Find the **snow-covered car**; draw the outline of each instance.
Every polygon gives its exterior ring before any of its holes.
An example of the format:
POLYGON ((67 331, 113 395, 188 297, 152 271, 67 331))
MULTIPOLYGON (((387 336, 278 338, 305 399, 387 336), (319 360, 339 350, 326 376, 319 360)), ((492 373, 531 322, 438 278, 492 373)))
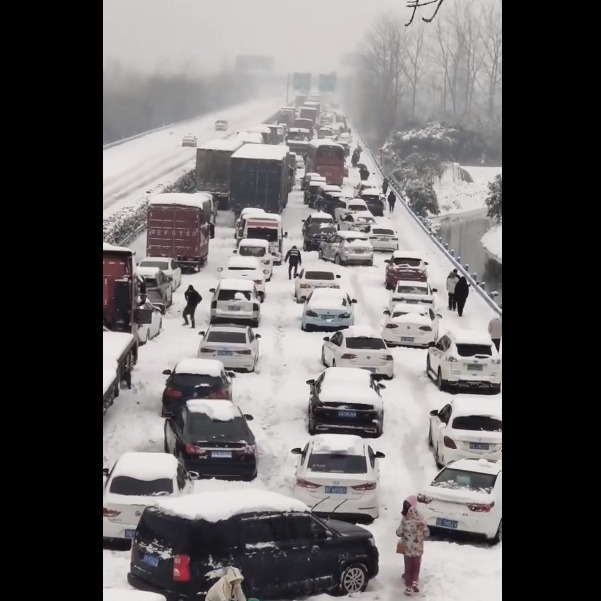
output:
POLYGON ((162 270, 169 280, 173 291, 175 291, 181 284, 182 273, 181 268, 173 258, 163 257, 146 257, 139 263, 139 267, 155 267, 162 270))
POLYGON ((434 312, 432 308, 421 304, 395 303, 391 309, 383 312, 386 317, 381 334, 388 346, 403 346, 427 348, 429 343, 437 340, 441 315, 434 312))
POLYGON ((366 204, 371 213, 375 216, 383 217, 384 211, 384 194, 380 188, 367 188, 361 191, 360 197, 366 204))
POLYGON ((149 340, 159 335, 162 328, 162 316, 161 309, 153 305, 150 301, 147 301, 140 307, 152 311, 151 316, 151 323, 147 324, 142 324, 138 326, 138 341, 139 345, 143 345, 149 340))
POLYGON ((260 334, 255 334, 249 326, 236 324, 222 325, 210 325, 206 331, 199 332, 203 337, 200 343, 198 351, 198 358, 213 358, 222 362, 225 368, 245 370, 249 372, 254 371, 259 357, 259 342, 260 334))
POLYGON ((420 281, 427 282, 427 267, 428 263, 419 252, 413 251, 396 250, 393 254, 391 258, 384 261, 387 265, 385 271, 385 286, 387 290, 392 290, 397 282, 403 280, 420 281))
POLYGON ((216 288, 211 288, 209 292, 213 293, 210 312, 210 324, 221 323, 241 322, 248 323, 253 327, 258 327, 261 315, 261 302, 258 296, 257 288, 252 280, 236 279, 222 279, 216 288))
POLYGON ((370 240, 375 251, 379 251, 388 252, 398 250, 399 242, 397 233, 392 224, 379 220, 376 224, 372 226, 369 235, 370 240))
POLYGON ((263 217, 265 214, 265 210, 260 208, 251 207, 247 207, 242 209, 234 224, 235 236, 236 240, 238 241, 243 238, 243 234, 245 227, 244 228, 246 219, 253 217, 263 217))
POLYGON ((317 288, 340 288, 340 284, 337 280, 342 276, 331 270, 317 267, 302 268, 300 272, 295 279, 295 298, 297 303, 304 302, 313 290, 317 288))
POLYGON ((324 330, 345 328, 354 324, 354 305, 357 301, 349 296, 347 292, 341 289, 317 288, 310 293, 305 302, 301 322, 301 329, 304 331, 311 331, 317 329, 324 330))
POLYGON ((217 120, 215 123, 215 131, 227 131, 229 126, 229 125, 227 120, 224 120, 220 119, 222 120, 217 120))
POLYGON ((339 265, 358 264, 373 265, 373 247, 368 235, 364 232, 344 231, 339 231, 321 243, 318 254, 319 259, 331 261, 339 265))
POLYGON ((421 305, 431 307, 436 312, 436 299, 434 294, 438 289, 432 288, 428 282, 404 280, 400 280, 390 294, 389 310, 392 310, 396 303, 401 303, 421 305))
POLYGON ((426 371, 427 375, 435 377, 439 390, 445 390, 449 387, 464 387, 486 389, 498 394, 501 390, 502 361, 487 332, 456 329, 449 329, 440 337, 436 343, 429 343, 426 371))
POLYGON ((380 391, 386 387, 377 382, 371 373, 364 369, 348 367, 331 367, 326 369, 315 379, 306 380, 311 389, 308 411, 308 433, 313 434, 320 432, 335 431, 349 433, 360 433, 365 435, 378 437, 383 433, 384 417, 384 409, 380 391))
POLYGON ((340 207, 336 207, 334 211, 334 219, 339 222, 349 213, 357 213, 357 212, 371 215, 366 203, 362 200, 357 198, 347 199, 344 199, 344 206, 340 207))
POLYGON ((355 325, 335 333, 330 337, 324 337, 321 354, 321 363, 327 367, 356 367, 365 369, 376 376, 383 376, 391 380, 394 374, 394 358, 390 353, 383 338, 369 327, 355 325))
POLYGON ((197 145, 197 139, 195 135, 189 134, 190 135, 185 135, 182 140, 182 147, 196 147, 197 145))
POLYGON ((379 459, 386 457, 383 453, 376 451, 359 436, 340 434, 321 434, 313 437, 304 448, 293 448, 290 453, 299 455, 295 475, 295 484, 292 492, 293 496, 311 507, 315 506, 315 515, 330 516, 340 519, 348 518, 352 519, 363 518, 375 519, 379 516, 380 496, 380 476, 379 459))
POLYGON ((334 225, 334 221, 333 217, 329 214, 324 212, 315 212, 310 214, 307 218, 302 220, 303 224, 302 229, 303 236, 312 226, 327 224, 325 225, 334 225))
POLYGON ((456 396, 451 402, 446 404, 439 410, 430 411, 430 421, 428 437, 429 446, 433 448, 437 466, 440 468, 451 461, 463 458, 482 458, 490 460, 502 460, 502 402, 496 398, 479 398, 456 396))
POLYGON ((168 307, 172 306, 173 298, 173 292, 170 281, 165 273, 159 267, 137 267, 137 273, 144 278, 147 299, 154 305, 159 307, 162 313, 165 314, 168 307))
POLYGON ((376 220, 371 214, 363 213, 349 213, 341 219, 337 224, 339 230, 359 231, 361 232, 370 233, 372 227, 376 224, 376 220))
POLYGON ((141 514, 145 507, 153 504, 153 500, 165 496, 177 497, 193 492, 192 478, 197 474, 190 474, 174 456, 162 453, 128 452, 121 455, 110 471, 105 467, 102 474, 106 479, 103 490, 103 539, 127 540, 132 539, 141 514))
POLYGON ((301 180, 301 191, 303 191, 309 186, 309 182, 314 179, 322 176, 315 172, 306 172, 303 176, 301 180))
POLYGON ((489 461, 485 459, 464 458, 450 463, 443 467, 431 483, 417 495, 417 509, 425 519, 429 528, 433 531, 437 529, 479 535, 493 542, 499 542, 502 537, 502 461, 489 461))
POLYGON ((326 185, 325 185, 323 190, 324 194, 335 193, 342 193, 342 189, 340 186, 332 184, 328 184, 326 185))
POLYGON ((266 279, 270 272, 257 258, 249 256, 231 256, 226 266, 217 268, 222 279, 243 279, 253 281, 256 287, 259 298, 263 303, 266 293, 266 279))
POLYGON ((233 250, 233 253, 243 257, 253 257, 260 261, 262 268, 268 270, 267 281, 271 280, 273 273, 274 256, 270 253, 270 245, 269 241, 263 239, 249 238, 242 238, 239 243, 238 248, 233 250))
POLYGON ((360 197, 363 191, 363 190, 373 188, 379 188, 379 184, 372 179, 368 179, 360 181, 354 189, 354 193, 356 197, 360 197))

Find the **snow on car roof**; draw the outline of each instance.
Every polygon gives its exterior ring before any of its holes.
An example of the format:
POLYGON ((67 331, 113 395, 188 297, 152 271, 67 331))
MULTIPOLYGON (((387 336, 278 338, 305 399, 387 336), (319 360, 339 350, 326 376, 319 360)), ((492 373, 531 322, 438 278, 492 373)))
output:
POLYGON ((328 192, 332 191, 333 192, 342 192, 342 190, 340 186, 336 185, 326 185, 324 189, 324 191, 328 192))
POLYGON ((237 418, 241 418, 241 412, 239 408, 230 401, 226 400, 219 400, 219 401, 200 399, 194 399, 186 401, 186 406, 191 413, 201 413, 207 415, 211 420, 223 422, 232 421, 237 418))
POLYGON ((139 590, 116 588, 103 588, 103 596, 102 601, 166 601, 165 596, 157 593, 139 590))
POLYGON ((269 241, 262 239, 248 238, 244 238, 240 240, 239 246, 258 247, 269 247, 269 241))
POLYGON ((448 328, 447 333, 453 340, 455 343, 464 344, 484 345, 491 346, 492 342, 488 332, 484 331, 455 328, 448 328))
POLYGON ((365 443, 361 437, 355 435, 333 434, 318 434, 313 437, 312 442, 313 444, 312 453, 343 453, 353 455, 365 455, 364 447, 365 443))
POLYGON ((310 132, 310 130, 306 128, 293 127, 289 129, 288 132, 295 133, 305 133, 309 134, 310 132))
POLYGON ((333 217, 329 214, 324 212, 316 212, 310 214, 310 218, 313 219, 323 219, 327 218, 328 220, 333 221, 333 217))
POLYGON ((286 146, 261 144, 246 144, 232 154, 232 159, 246 159, 269 160, 283 160, 286 156, 288 152, 288 147, 286 146))
POLYGON ((240 214, 239 219, 245 218, 249 216, 256 215, 264 215, 265 213, 264 209, 260 208, 250 207, 249 207, 242 209, 242 210, 240 214))
POLYGON ((213 324, 209 326, 208 330, 213 331, 217 330, 220 331, 235 331, 246 330, 249 326, 242 324, 237 324, 231 323, 233 324, 213 324))
POLYGON ((451 400, 452 408, 452 417, 477 415, 478 416, 488 416, 497 418, 502 421, 502 403, 500 399, 490 398, 483 399, 467 397, 456 397, 451 400))
POLYGON ((308 305, 312 307, 324 309, 343 309, 343 302, 348 296, 345 290, 337 288, 338 289, 330 288, 317 288, 312 292, 309 302, 308 300, 308 305))
POLYGON ((481 459, 463 458, 453 462, 450 467, 453 469, 457 469, 467 471, 480 472, 488 474, 498 474, 502 469, 502 461, 492 461, 480 458, 481 459))
POLYGON ((374 407, 382 407, 382 401, 379 395, 371 386, 371 373, 365 369, 346 367, 330 367, 325 370, 325 376, 322 382, 319 397, 322 402, 341 403, 347 402, 360 404, 368 404, 374 407))
POLYGON ((393 252, 391 259, 402 258, 410 258, 423 260, 423 253, 418 251, 402 250, 397 250, 393 252))
POLYGON ((417 280, 398 280, 396 286, 395 291, 403 287, 414 287, 428 289, 428 282, 417 280))
POLYGON ((213 492, 207 492, 174 498, 159 498, 156 507, 166 513, 190 520, 204 520, 210 522, 216 522, 228 519, 236 515, 260 512, 301 512, 306 513, 310 511, 308 506, 299 500, 270 491, 245 489, 242 494, 240 490, 213 492))
POLYGON ((233 138, 223 138, 209 141, 197 147, 200 150, 211 150, 230 151, 234 152, 240 148, 244 144, 241 140, 233 138))
POLYGON ((270 128, 266 125, 262 124, 257 124, 259 125, 252 126, 246 129, 245 131, 252 132, 257 132, 269 134, 271 132, 270 128))
POLYGON ((309 178, 314 179, 321 178, 320 174, 316 172, 308 172, 306 173, 305 173, 304 177, 308 179, 309 178))
POLYGON ((260 269, 260 264, 257 258, 253 257, 249 257, 237 255, 234 255, 229 258, 228 263, 228 268, 234 267, 252 269, 260 269))
POLYGON ((175 456, 170 454, 158 452, 126 452, 121 455, 117 461, 112 473, 112 477, 119 476, 127 476, 146 481, 155 480, 161 478, 171 478, 176 472, 179 463, 175 456))
POLYGON ((372 187, 374 188, 367 188, 362 190, 362 196, 375 195, 380 195, 383 193, 381 189, 376 187, 372 187))
POLYGON ((103 334, 103 358, 110 359, 117 361, 125 351, 134 341, 134 337, 131 333, 105 331, 103 334))
POLYGON ((363 232, 357 232, 345 230, 341 230, 336 233, 342 238, 345 239, 355 239, 363 241, 369 241, 369 235, 363 232))
POLYGON ((183 358, 178 361, 175 366, 173 372, 181 374, 206 375, 214 377, 218 377, 224 369, 224 365, 221 361, 209 359, 189 358, 183 358))
POLYGON ((148 266, 139 265, 137 270, 138 274, 144 277, 157 277, 158 272, 162 270, 158 267, 148 266))
POLYGON ((345 338, 367 337, 370 338, 381 338, 380 334, 376 333, 374 329, 369 326, 355 325, 356 326, 351 326, 342 331, 345 338))
POLYGON ((175 205, 188 206, 203 209, 208 198, 206 194, 169 193, 160 193, 152 196, 149 201, 149 205, 175 205))
POLYGON ((334 141, 330 139, 325 139, 320 140, 313 140, 309 143, 313 148, 317 148, 325 146, 333 147, 337 147, 341 149, 342 150, 343 149, 341 145, 334 141))
POLYGON ((109 243, 103 242, 103 251, 123 252, 127 252, 129 254, 133 254, 132 250, 126 247, 123 247, 110 244, 109 243))
POLYGON ((278 214, 274 213, 266 213, 261 217, 264 219, 274 220, 280 222, 282 221, 282 217, 278 214))
POLYGON ((357 206, 361 206, 365 208, 365 210, 368 210, 367 203, 366 205, 365 201, 359 198, 353 198, 347 200, 347 204, 348 206, 352 205, 357 206))
POLYGON ((235 278, 225 278, 220 281, 219 285, 219 289, 229 290, 252 291, 254 287, 254 282, 247 280, 235 278))
POLYGON ((103 364, 103 396, 113 384, 117 377, 117 372, 116 365, 114 369, 107 366, 103 364))
POLYGON ((410 303, 398 302, 393 304, 391 314, 398 311, 399 312, 409 313, 417 315, 424 314, 428 314, 428 307, 421 305, 412 304, 410 303))
POLYGON ((309 182, 309 186, 318 186, 322 188, 323 190, 324 186, 325 179, 321 180, 322 179, 311 179, 309 182))

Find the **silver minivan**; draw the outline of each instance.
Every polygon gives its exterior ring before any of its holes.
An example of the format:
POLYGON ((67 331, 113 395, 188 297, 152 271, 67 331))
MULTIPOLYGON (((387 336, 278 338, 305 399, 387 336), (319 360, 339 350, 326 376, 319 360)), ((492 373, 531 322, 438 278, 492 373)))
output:
POLYGON ((260 320, 260 309, 261 305, 256 286, 253 281, 231 278, 224 278, 219 283, 217 287, 209 289, 213 294, 210 311, 210 323, 247 323, 253 327, 258 327, 260 320))

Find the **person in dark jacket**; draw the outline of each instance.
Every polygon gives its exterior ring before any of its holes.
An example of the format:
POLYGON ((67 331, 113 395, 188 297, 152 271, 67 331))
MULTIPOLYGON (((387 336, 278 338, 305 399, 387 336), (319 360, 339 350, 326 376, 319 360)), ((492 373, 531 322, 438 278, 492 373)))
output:
POLYGON ((460 276, 455 287, 454 295, 456 302, 458 315, 462 317, 465 304, 469 293, 469 289, 470 285, 466 280, 465 276, 460 276))
POLYGON ((297 277, 298 268, 302 263, 302 259, 300 251, 294 244, 291 249, 287 252, 284 261, 289 263, 288 274, 289 272, 289 279, 293 278, 292 277, 292 270, 294 267, 294 277, 297 277))
POLYGON ((385 177, 383 180, 382 185, 382 189, 384 196, 387 193, 389 184, 388 178, 385 177))
POLYGON ((185 291, 184 296, 187 303, 183 311, 184 325, 188 325, 188 316, 190 317, 191 323, 191 327, 195 329, 195 318, 194 316, 196 308, 202 300, 202 296, 196 291, 192 285, 189 285, 188 289, 185 291))
POLYGON ((387 198, 389 207, 389 212, 393 212, 396 201, 396 197, 393 191, 391 190, 387 198))
POLYGON ((357 151, 357 149, 355 149, 352 154, 351 161, 352 167, 355 168, 356 168, 359 161, 359 154, 357 151))
POLYGON ((369 179, 370 174, 368 169, 364 167, 361 167, 359 171, 360 177, 362 181, 369 179))

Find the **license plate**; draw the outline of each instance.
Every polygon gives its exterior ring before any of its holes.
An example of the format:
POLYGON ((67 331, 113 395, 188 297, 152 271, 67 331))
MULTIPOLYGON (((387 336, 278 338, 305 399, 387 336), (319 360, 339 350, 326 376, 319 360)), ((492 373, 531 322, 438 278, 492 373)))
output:
POLYGON ((355 411, 343 410, 339 410, 338 412, 338 416, 342 418, 356 418, 357 416, 357 412, 355 411))
POLYGON ((325 493, 328 494, 347 494, 347 487, 339 486, 326 486, 325 489, 325 493))
POLYGON ((214 458, 232 458, 232 452, 230 451, 212 451, 211 453, 211 457, 214 458))
POLYGON ((401 342, 414 342, 414 337, 401 337, 401 342))
POLYGON ((479 450, 489 450, 489 444, 487 443, 469 443, 470 449, 479 450))
POLYGON ((233 311, 241 311, 242 307, 237 305, 230 305, 229 307, 228 305, 228 310, 233 311))
POLYGON ((154 567, 158 567, 159 563, 159 558, 151 555, 144 555, 142 558, 142 562, 150 566, 154 567))
POLYGON ((408 304, 418 304, 419 301, 418 301, 414 299, 407 299, 405 300, 401 300, 401 302, 404 302, 408 304))
POLYGON ((457 529, 458 525, 458 521, 446 519, 444 518, 437 518, 436 521, 436 526, 453 529, 457 529))
POLYGON ((467 368, 471 371, 482 371, 483 367, 482 365, 476 364, 468 364, 467 368))
POLYGON ((319 317, 323 320, 327 320, 328 321, 332 319, 333 319, 333 317, 328 315, 322 315, 319 317))
POLYGON ((218 355, 221 356, 232 356, 233 354, 233 352, 231 351, 218 351, 218 355))
POLYGON ((125 538, 129 539, 133 538, 135 531, 134 529, 126 529, 124 533, 125 538))

